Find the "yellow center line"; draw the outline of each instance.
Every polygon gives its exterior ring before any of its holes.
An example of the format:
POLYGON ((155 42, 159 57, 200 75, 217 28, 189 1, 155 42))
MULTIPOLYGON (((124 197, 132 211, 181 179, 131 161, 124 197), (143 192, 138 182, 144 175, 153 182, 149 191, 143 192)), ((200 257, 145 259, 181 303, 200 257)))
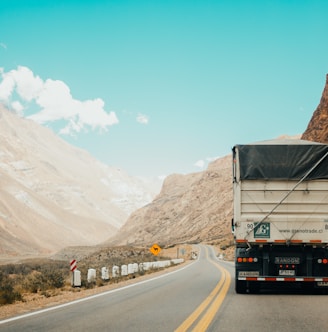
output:
MULTIPOLYGON (((210 304, 213 300, 213 304, 208 308, 206 315, 202 319, 197 325, 194 331, 204 331, 208 326, 213 319, 216 312, 219 308, 222 303, 229 288, 230 284, 231 277, 227 270, 221 267, 217 264, 215 262, 211 261, 221 272, 222 276, 220 280, 216 286, 209 295, 197 308, 174 332, 181 332, 185 331, 197 320, 210 304), (213 299, 216 297, 215 301, 213 299)), ((208 249, 206 246, 206 256, 208 259, 208 249)))
POLYGON ((217 265, 218 269, 219 268, 223 274, 222 279, 224 279, 224 284, 222 288, 219 293, 218 293, 216 298, 208 309, 206 313, 192 331, 198 332, 196 331, 205 331, 208 327, 212 321, 215 315, 218 311, 229 289, 230 284, 231 280, 231 277, 227 270, 224 269, 217 265))

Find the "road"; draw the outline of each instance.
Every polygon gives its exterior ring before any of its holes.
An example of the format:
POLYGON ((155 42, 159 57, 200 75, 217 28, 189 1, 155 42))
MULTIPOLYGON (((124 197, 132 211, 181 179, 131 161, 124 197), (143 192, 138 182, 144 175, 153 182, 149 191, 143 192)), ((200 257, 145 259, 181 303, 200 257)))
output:
POLYGON ((242 295, 234 293, 233 267, 231 263, 218 261, 210 247, 201 247, 199 259, 177 271, 170 272, 165 275, 114 290, 68 304, 25 315, 11 319, 0 321, 0 331, 142 331, 198 331, 241 331, 282 331, 286 332, 295 331, 327 331, 326 307, 328 303, 328 295, 288 294, 267 293, 242 295))

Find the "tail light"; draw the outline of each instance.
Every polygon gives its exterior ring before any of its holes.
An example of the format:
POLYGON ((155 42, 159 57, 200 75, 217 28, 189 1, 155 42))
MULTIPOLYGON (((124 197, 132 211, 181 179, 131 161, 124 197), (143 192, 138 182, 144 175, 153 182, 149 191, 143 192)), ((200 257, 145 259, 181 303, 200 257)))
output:
POLYGON ((320 264, 328 264, 328 259, 327 258, 323 258, 323 259, 320 258, 316 261, 320 264))
POLYGON ((237 257, 237 262, 240 263, 256 263, 258 262, 258 258, 256 257, 237 257))

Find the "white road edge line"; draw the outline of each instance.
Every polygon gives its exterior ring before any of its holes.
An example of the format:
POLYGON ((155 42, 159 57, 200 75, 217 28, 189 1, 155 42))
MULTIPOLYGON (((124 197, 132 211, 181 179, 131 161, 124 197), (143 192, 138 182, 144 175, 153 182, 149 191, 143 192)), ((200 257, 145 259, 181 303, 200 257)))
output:
POLYGON ((200 255, 198 255, 198 259, 193 262, 181 268, 171 272, 149 279, 138 282, 112 290, 100 293, 83 298, 62 304, 32 312, 14 317, 2 320, 0 320, 0 325, 3 324, 17 320, 29 317, 47 312, 55 310, 62 308, 79 303, 103 296, 123 290, 143 284, 158 279, 165 277, 188 268, 198 261, 200 255))

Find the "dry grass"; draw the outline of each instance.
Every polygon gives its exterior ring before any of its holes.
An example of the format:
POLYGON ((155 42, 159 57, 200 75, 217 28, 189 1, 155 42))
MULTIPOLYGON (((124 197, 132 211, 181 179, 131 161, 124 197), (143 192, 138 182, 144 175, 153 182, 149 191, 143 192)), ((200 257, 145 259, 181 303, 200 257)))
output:
MULTIPOLYGON (((99 270, 100 266, 109 266, 108 252, 109 248, 97 250, 90 254, 79 262, 79 269, 84 271, 81 275, 83 284, 81 288, 75 288, 71 286, 70 278, 69 265, 68 261, 30 260, 20 264, 14 264, 4 265, 0 267, 1 271, 5 271, 6 280, 10 282, 12 286, 11 292, 18 292, 21 296, 14 299, 13 303, 1 304, 0 319, 3 319, 35 310, 71 301, 98 293, 121 287, 138 281, 153 277, 154 274, 159 274, 179 268, 179 266, 172 266, 164 270, 148 271, 143 274, 136 274, 129 276, 112 279, 108 281, 104 281, 98 276, 96 284, 88 285, 86 281, 86 270, 83 266, 95 267, 99 270), (55 281, 63 277, 63 281, 58 283, 57 286, 50 282, 49 279, 55 281), (56 278, 51 277, 51 273, 55 274, 56 278), (101 257, 106 257, 105 261, 101 257), (93 262, 93 266, 89 265, 93 262)), ((150 258, 148 261, 153 260, 159 260, 177 258, 184 258, 187 265, 190 260, 192 249, 192 245, 181 245, 176 247, 162 249, 157 258, 140 248, 112 248, 113 252, 121 252, 122 256, 122 262, 128 264, 133 258, 137 261, 138 256, 150 258)), ((115 260, 119 259, 115 256, 115 260)))

